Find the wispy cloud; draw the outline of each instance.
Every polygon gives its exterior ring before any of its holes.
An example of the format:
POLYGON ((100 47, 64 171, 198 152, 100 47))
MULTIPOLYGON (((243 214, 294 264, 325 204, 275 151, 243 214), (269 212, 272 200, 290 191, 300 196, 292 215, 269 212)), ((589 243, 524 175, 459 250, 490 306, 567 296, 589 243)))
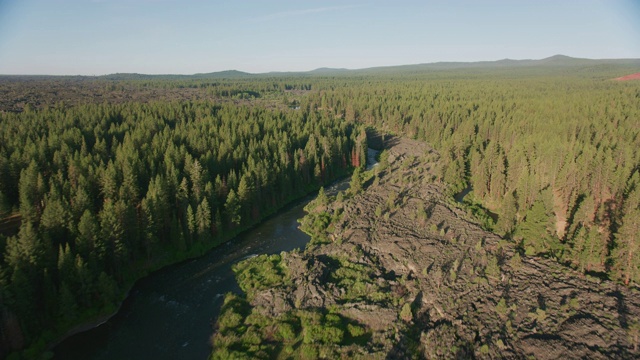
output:
POLYGON ((320 7, 307 9, 292 10, 279 12, 253 18, 252 21, 268 21, 277 20, 285 18, 301 16, 305 15, 344 10, 361 7, 364 5, 347 5, 343 6, 320 7))

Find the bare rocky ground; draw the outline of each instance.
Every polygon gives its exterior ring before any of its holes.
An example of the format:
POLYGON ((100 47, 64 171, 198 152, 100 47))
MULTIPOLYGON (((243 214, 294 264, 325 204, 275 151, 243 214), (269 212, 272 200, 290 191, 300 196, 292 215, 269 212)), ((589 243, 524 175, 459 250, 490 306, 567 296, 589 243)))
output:
POLYGON ((363 192, 345 200, 316 208, 310 214, 343 212, 343 216, 336 216, 326 230, 327 244, 311 245, 303 252, 294 252, 281 257, 291 279, 283 284, 258 291, 250 300, 252 311, 275 318, 300 309, 329 309, 363 326, 370 335, 366 340, 338 347, 334 353, 343 357, 394 358, 500 358, 570 359, 639 358, 640 293, 637 288, 628 288, 614 282, 586 276, 549 259, 527 257, 517 252, 514 244, 482 229, 465 210, 444 194, 444 185, 437 182, 431 168, 437 166, 437 155, 424 144, 411 140, 395 138, 387 141, 389 164, 386 169, 376 169, 378 179, 370 179, 363 192))

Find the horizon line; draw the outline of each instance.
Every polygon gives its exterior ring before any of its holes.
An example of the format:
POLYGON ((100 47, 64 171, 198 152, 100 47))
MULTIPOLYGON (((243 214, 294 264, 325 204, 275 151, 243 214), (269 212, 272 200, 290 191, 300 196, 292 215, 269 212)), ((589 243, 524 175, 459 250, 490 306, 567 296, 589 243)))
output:
POLYGON ((152 77, 157 76, 180 76, 189 77, 201 75, 217 74, 228 72, 234 72, 241 73, 245 75, 294 74, 302 74, 309 73, 320 70, 341 71, 360 71, 364 70, 425 65, 448 64, 466 64, 493 63, 503 61, 541 61, 556 58, 567 58, 573 60, 604 61, 621 60, 640 60, 640 58, 586 58, 574 57, 562 54, 555 54, 550 56, 538 59, 529 58, 521 59, 504 58, 493 60, 460 61, 458 60, 446 60, 418 63, 387 65, 383 65, 358 68, 330 67, 320 67, 309 70, 279 70, 260 72, 250 72, 237 69, 228 69, 208 72, 186 73, 153 73, 131 72, 121 72, 97 74, 58 74, 30 73, 12 74, 0 73, 1 77, 17 77, 21 76, 32 77, 95 77, 93 78, 120 75, 133 75, 148 76, 152 77))

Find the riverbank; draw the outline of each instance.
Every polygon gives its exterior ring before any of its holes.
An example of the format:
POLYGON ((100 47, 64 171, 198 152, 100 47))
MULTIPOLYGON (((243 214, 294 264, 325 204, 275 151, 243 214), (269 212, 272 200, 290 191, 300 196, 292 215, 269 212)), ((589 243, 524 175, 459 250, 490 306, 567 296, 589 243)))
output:
POLYGON ((515 245, 480 227, 478 221, 446 194, 445 185, 437 181, 438 155, 423 143, 405 139, 396 139, 389 149, 389 166, 377 174, 362 193, 341 201, 335 200, 316 206, 311 215, 332 219, 322 230, 329 242, 308 247, 305 251, 288 253, 272 264, 274 269, 286 269, 268 286, 259 285, 262 273, 240 272, 245 298, 228 298, 213 338, 214 346, 213 358, 241 353, 258 359, 277 352, 283 357, 312 356, 328 357, 405 358, 629 358, 638 357, 637 347, 640 312, 640 295, 636 289, 584 275, 551 259, 525 256, 515 245))
MULTIPOLYGON (((119 358, 141 352, 140 356, 148 357, 151 353, 158 359, 205 357, 209 351, 208 336, 211 321, 215 321, 223 294, 230 291, 239 291, 230 269, 231 264, 253 254, 274 253, 304 247, 309 237, 298 230, 297 219, 303 216, 302 207, 315 196, 311 194, 299 199, 292 201, 277 212, 265 218, 261 222, 201 256, 184 260, 176 264, 170 264, 137 281, 115 314, 100 324, 85 324, 89 332, 80 332, 65 339, 55 349, 55 359, 119 358), (131 338, 127 334, 136 337, 136 349, 132 349, 131 338), (156 338, 166 338, 165 344, 157 344, 156 338), (180 336, 172 333, 180 328, 180 336), (171 342, 170 337, 177 337, 171 342), (182 312, 188 308, 189 313, 182 312)), ((346 188, 347 179, 341 178, 327 186, 327 192, 333 194, 346 188)))

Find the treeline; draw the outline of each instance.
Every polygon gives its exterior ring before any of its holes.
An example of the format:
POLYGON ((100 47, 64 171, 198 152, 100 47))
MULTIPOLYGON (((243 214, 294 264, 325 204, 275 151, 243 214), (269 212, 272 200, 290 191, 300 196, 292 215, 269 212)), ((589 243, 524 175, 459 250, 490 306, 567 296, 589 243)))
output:
POLYGON ((333 110, 337 115, 391 132, 427 141, 440 151, 442 165, 441 180, 451 184, 452 194, 471 186, 471 201, 498 215, 497 223, 488 223, 496 232, 519 243, 526 254, 549 256, 585 272, 618 279, 626 284, 640 282, 640 126, 640 85, 636 82, 624 83, 601 79, 603 74, 590 72, 586 76, 575 69, 567 69, 568 75, 551 77, 531 76, 476 76, 471 79, 440 78, 437 74, 399 81, 372 78, 365 86, 355 81, 333 91, 321 91, 308 101, 333 110))
POLYGON ((13 236, 0 236, 0 342, 4 350, 17 349, 39 340, 40 346, 74 325, 111 311, 134 280, 160 266, 199 254, 258 222, 288 202, 305 194, 365 163, 366 137, 363 128, 307 106, 298 110, 269 110, 259 106, 242 106, 204 102, 176 102, 172 103, 129 103, 118 105, 85 105, 68 108, 47 108, 37 111, 27 110, 19 114, 0 114, 0 219, 19 219, 21 224, 13 236))

